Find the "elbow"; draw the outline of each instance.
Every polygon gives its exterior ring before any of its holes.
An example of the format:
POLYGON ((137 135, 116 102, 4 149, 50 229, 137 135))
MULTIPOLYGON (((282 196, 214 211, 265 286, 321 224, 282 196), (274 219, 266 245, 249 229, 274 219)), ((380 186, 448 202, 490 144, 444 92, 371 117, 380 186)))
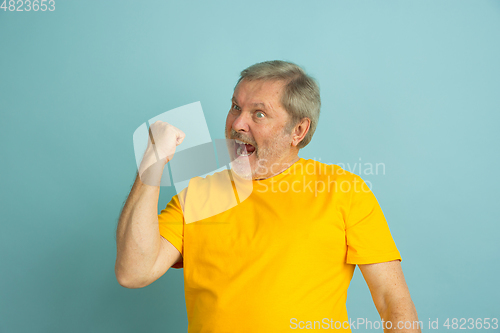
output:
POLYGON ((124 278, 120 276, 116 276, 117 280, 118 283, 123 287, 130 289, 136 289, 144 287, 146 285, 142 285, 132 280, 129 280, 124 278))
POLYGON ((147 280, 146 279, 134 277, 129 274, 126 274, 117 267, 119 266, 115 266, 115 274, 117 282, 123 287, 130 289, 137 289, 145 287, 151 283, 152 282, 147 282, 147 280))
POLYGON ((409 296, 407 297, 403 297, 389 301, 379 310, 379 314, 384 318, 405 318, 414 320, 418 320, 417 313, 413 302, 409 296))

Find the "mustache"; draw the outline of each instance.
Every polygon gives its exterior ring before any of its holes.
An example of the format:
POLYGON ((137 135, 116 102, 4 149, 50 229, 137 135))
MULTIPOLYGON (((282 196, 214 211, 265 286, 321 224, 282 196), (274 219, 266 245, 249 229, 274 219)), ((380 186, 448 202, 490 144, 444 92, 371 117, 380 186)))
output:
POLYGON ((230 138, 233 139, 238 139, 238 140, 250 143, 252 146, 257 147, 257 146, 254 140, 250 138, 243 136, 242 134, 235 131, 233 130, 235 129, 231 129, 230 134, 230 138))

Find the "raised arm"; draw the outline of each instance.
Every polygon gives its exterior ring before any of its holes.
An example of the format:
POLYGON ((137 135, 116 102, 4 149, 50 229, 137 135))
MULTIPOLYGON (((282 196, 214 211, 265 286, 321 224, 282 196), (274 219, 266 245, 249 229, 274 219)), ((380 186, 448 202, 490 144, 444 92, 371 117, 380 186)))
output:
POLYGON ((116 232, 117 254, 115 265, 115 274, 120 285, 129 288, 139 288, 149 285, 160 277, 176 262, 181 258, 180 252, 167 240, 160 235, 157 212, 161 178, 165 164, 173 158, 175 147, 183 141, 185 135, 182 131, 167 123, 159 121, 150 126, 150 139, 133 186, 121 213, 116 232))
POLYGON ((407 333, 421 332, 421 324, 418 320, 416 309, 411 299, 407 285, 405 281, 400 262, 400 260, 381 263, 358 265, 369 288, 375 305, 381 318, 384 322, 384 332, 398 333, 403 332, 407 333))

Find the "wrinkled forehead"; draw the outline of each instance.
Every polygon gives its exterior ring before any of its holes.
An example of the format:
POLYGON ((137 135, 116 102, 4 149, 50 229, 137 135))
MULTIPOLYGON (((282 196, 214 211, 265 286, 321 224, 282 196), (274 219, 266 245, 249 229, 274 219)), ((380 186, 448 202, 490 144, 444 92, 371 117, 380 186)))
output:
POLYGON ((258 86, 263 86, 261 85, 279 87, 282 89, 287 82, 286 80, 278 79, 261 79, 243 78, 238 82, 234 88, 234 92, 236 92, 239 87, 244 86, 250 84, 258 86))
POLYGON ((283 108, 281 101, 284 88, 286 82, 282 80, 253 80, 243 79, 236 86, 233 93, 233 99, 235 99, 237 103, 266 103, 270 102, 278 106, 283 108))

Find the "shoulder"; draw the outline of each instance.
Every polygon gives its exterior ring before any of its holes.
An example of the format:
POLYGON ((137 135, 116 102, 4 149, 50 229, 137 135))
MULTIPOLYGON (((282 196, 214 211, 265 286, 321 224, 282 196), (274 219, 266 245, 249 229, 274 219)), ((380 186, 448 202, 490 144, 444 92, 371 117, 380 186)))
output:
POLYGON ((330 191, 332 191, 338 195, 343 194, 350 196, 356 193, 367 193, 371 191, 371 186, 360 176, 336 164, 329 164, 310 159, 301 159, 301 165, 295 169, 296 173, 304 175, 308 179, 320 183, 324 183, 330 191))
POLYGON ((301 168, 305 174, 321 176, 325 177, 330 176, 330 178, 334 177, 336 180, 343 181, 353 182, 354 181, 362 181, 361 177, 354 173, 345 169, 339 165, 335 164, 330 164, 311 159, 301 159, 302 165, 297 168, 301 168))
POLYGON ((186 192, 195 192, 207 190, 213 188, 217 188, 221 186, 227 185, 228 181, 230 181, 229 171, 226 169, 212 173, 207 175, 201 176, 197 176, 190 179, 182 184, 176 184, 176 188, 179 193, 179 196, 184 196, 186 192), (183 189, 179 192, 179 186, 183 189))
POLYGON ((216 198, 221 200, 227 197, 234 197, 234 194, 231 181, 230 172, 226 169, 225 169, 209 175, 193 177, 184 189, 177 194, 180 202, 183 207, 189 202, 197 206, 207 204, 215 204, 213 202, 216 198))

